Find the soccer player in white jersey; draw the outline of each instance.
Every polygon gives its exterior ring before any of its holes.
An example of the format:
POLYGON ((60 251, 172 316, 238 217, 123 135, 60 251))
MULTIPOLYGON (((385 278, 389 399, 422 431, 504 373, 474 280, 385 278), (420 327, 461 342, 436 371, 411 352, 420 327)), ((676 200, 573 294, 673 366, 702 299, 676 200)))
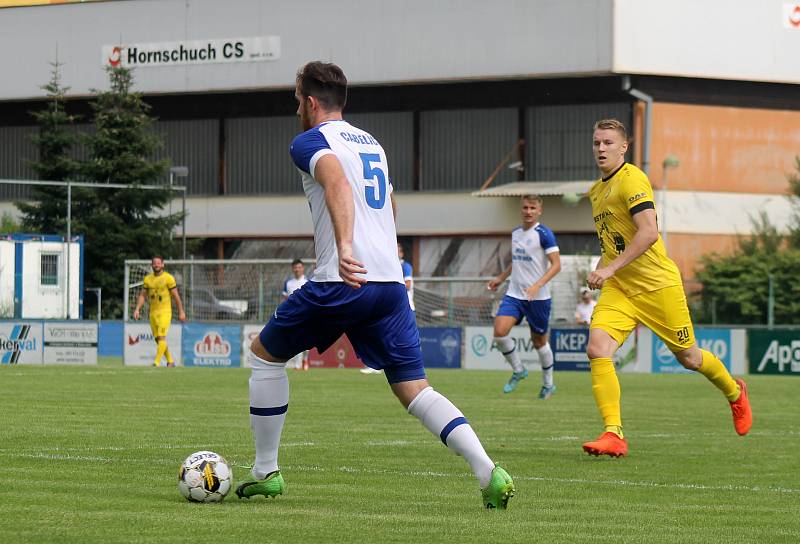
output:
POLYGON ((281 304, 252 345, 248 356, 252 371, 249 390, 251 423, 255 436, 256 456, 251 479, 238 486, 235 493, 242 499, 258 495, 273 497, 284 492, 285 484, 277 462, 280 437, 288 406, 289 388, 285 362, 297 353, 314 346, 322 352, 345 332, 362 361, 374 368, 383 369, 390 387, 404 407, 451 450, 465 458, 479 482, 485 507, 505 509, 515 487, 508 473, 490 459, 469 423, 453 404, 429 385, 424 371, 418 330, 409 305, 396 252, 397 244, 387 160, 383 149, 374 137, 342 120, 348 83, 341 69, 333 64, 312 61, 301 68, 296 79, 297 112, 304 131, 294 139, 289 152, 301 175, 312 216, 317 264, 310 281, 281 304))
POLYGON ((292 270, 292 275, 285 280, 282 295, 284 301, 296 290, 303 286, 307 281, 305 274, 305 266, 301 259, 294 259, 291 266, 292 270))
MULTIPOLYGON (((282 295, 284 301, 295 291, 304 285, 307 281, 305 274, 305 266, 301 259, 294 259, 291 266, 292 270, 292 275, 285 280, 282 295)), ((293 357, 287 362, 287 367, 292 368, 299 369, 308 368, 304 364, 308 356, 308 351, 304 350, 293 357)))
POLYGON ((512 376, 502 389, 507 393, 514 391, 521 380, 527 377, 528 371, 522 364, 514 339, 510 337, 511 328, 520 323, 523 317, 527 318, 533 343, 541 363, 543 384, 538 397, 545 400, 550 398, 556 389, 553 379, 554 356, 548 341, 548 330, 551 307, 551 299, 548 283, 561 270, 560 255, 554 234, 549 228, 539 222, 543 207, 542 199, 537 195, 526 195, 521 198, 521 209, 522 225, 512 231, 512 261, 506 270, 488 283, 488 289, 495 290, 511 275, 511 280, 507 291, 501 302, 494 321, 494 345, 501 352, 512 367, 512 376))

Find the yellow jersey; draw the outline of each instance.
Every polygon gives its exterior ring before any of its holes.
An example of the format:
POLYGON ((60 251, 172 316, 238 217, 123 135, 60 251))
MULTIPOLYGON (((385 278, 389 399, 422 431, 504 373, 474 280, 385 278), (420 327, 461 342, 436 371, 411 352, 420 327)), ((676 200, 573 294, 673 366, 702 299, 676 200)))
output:
POLYGON ((171 299, 170 290, 177 287, 174 277, 166 271, 162 271, 158 276, 153 273, 145 275, 143 282, 143 288, 147 291, 149 300, 149 310, 150 314, 171 312, 171 299))
MULTIPOLYGON (((655 209, 653 190, 647 176, 635 166, 625 163, 610 176, 599 179, 590 190, 593 218, 601 249, 601 268, 617 258, 627 248, 636 232, 637 228, 632 216, 645 209, 655 209)), ((667 255, 663 241, 659 235, 656 242, 637 258, 616 272, 607 282, 611 282, 629 296, 682 284, 679 269, 667 255)))

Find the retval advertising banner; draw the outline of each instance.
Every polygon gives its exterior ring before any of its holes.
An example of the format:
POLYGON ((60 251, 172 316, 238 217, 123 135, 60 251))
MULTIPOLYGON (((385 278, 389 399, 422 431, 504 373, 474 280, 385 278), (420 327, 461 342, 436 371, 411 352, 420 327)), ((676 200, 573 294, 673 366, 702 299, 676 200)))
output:
POLYGON ((228 325, 194 323, 183 325, 182 345, 184 366, 207 367, 241 367, 241 327, 237 325, 228 325))
MULTIPOLYGON (((156 355, 156 343, 149 324, 143 323, 125 323, 123 339, 123 364, 133 366, 152 366, 156 355)), ((183 325, 173 323, 168 330, 167 339, 167 345, 177 365, 183 365, 181 344, 183 325)))
MULTIPOLYGON (((493 327, 465 327, 465 349, 463 367, 470 369, 510 370, 510 366, 500 352, 493 344, 493 327)), ((533 345, 531 338, 530 328, 526 326, 517 326, 512 328, 510 335, 514 340, 522 362, 529 370, 541 370, 538 354, 533 345)))
POLYGON ((424 327, 419 329, 421 346, 424 364, 426 368, 460 368, 461 364, 461 328, 437 327, 424 327))
POLYGON ((98 336, 98 322, 44 322, 44 364, 97 364, 98 336))
POLYGON ((43 364, 42 322, 1 322, 0 327, 0 364, 43 364))
POLYGON ((750 374, 771 374, 800 376, 800 331, 768 330, 749 330, 748 335, 748 348, 749 368, 750 374))

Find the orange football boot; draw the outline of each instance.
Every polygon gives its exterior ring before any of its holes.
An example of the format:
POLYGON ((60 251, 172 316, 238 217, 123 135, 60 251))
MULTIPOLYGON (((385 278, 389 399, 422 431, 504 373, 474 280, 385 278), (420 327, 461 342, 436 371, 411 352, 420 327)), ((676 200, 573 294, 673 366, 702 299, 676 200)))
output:
POLYGON ((626 456, 628 449, 627 442, 624 438, 620 438, 617 434, 610 432, 605 432, 595 441, 584 443, 582 447, 588 454, 596 456, 607 455, 614 457, 619 457, 626 456))
POLYGON ((748 433, 752 425, 752 413, 747 392, 747 387, 745 383, 742 379, 737 379, 736 382, 739 386, 740 390, 740 397, 735 401, 730 403, 733 416, 734 427, 737 433, 742 436, 748 433))

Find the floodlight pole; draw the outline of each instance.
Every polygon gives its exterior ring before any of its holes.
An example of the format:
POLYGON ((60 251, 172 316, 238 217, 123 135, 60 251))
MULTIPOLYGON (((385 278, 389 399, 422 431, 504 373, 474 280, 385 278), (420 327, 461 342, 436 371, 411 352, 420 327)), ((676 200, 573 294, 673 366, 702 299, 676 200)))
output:
POLYGON ((661 215, 660 219, 661 229, 661 237, 666 249, 667 239, 667 229, 666 225, 667 211, 668 170, 671 168, 676 168, 679 164, 679 159, 673 155, 668 155, 663 161, 662 165, 663 169, 663 181, 661 191, 661 215))
POLYGON ((66 253, 66 284, 65 288, 66 294, 66 319, 70 319, 71 299, 70 294, 71 282, 70 284, 71 276, 70 264, 71 242, 71 183, 67 181, 67 214, 66 212, 67 226, 66 253))
MULTIPOLYGON (((186 260, 186 188, 184 185, 182 192, 182 259, 186 260)), ((170 179, 170 187, 173 188, 173 183, 175 178, 187 178, 188 176, 189 170, 187 166, 174 166, 169 169, 170 179)), ((172 214, 172 202, 170 198, 170 206, 169 211, 171 217, 172 214)), ((169 235, 172 239, 172 230, 169 235)))

